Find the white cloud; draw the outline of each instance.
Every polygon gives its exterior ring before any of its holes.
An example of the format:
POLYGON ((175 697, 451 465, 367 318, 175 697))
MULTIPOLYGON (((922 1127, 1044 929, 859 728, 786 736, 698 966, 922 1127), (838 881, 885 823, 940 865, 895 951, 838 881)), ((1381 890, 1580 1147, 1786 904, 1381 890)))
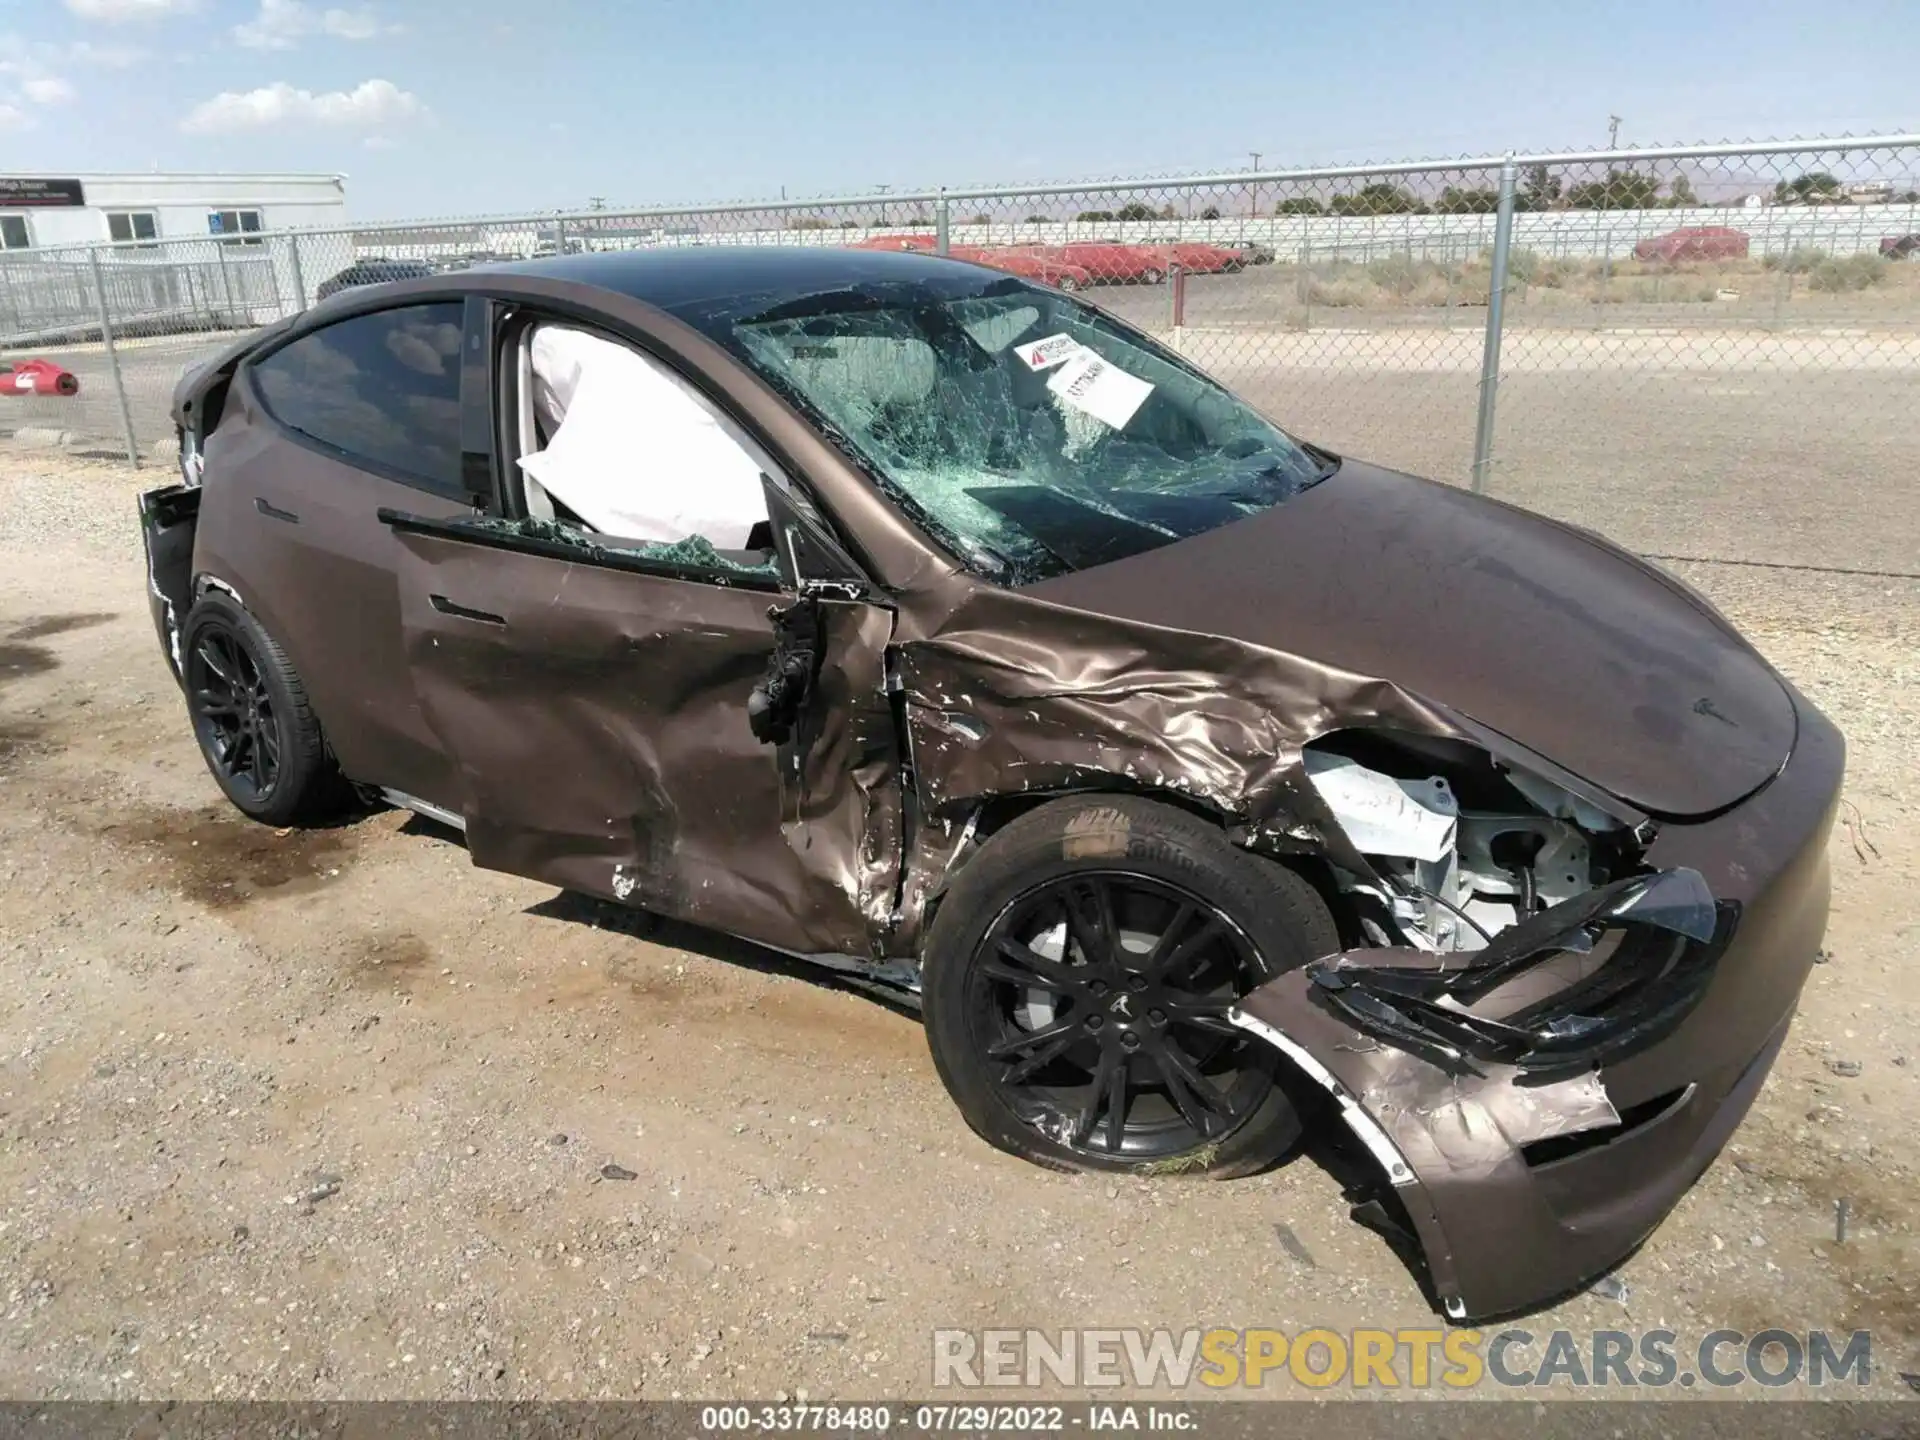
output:
POLYGON ((0 133, 31 129, 35 123, 33 117, 12 104, 0 103, 0 133))
POLYGON ((75 88, 51 67, 70 57, 67 48, 45 42, 29 41, 16 34, 0 34, 0 78, 14 83, 0 90, 0 102, 25 115, 31 124, 33 110, 67 102, 75 98, 75 88))
POLYGON ((326 34, 338 38, 358 41, 375 38, 383 32, 384 28, 370 9, 348 10, 333 8, 324 12, 321 23, 326 34))
POLYGON ((350 91, 312 92, 282 82, 245 92, 224 92, 196 106, 181 123, 182 131, 192 134, 215 134, 290 126, 379 127, 426 117, 428 109, 415 94, 402 90, 386 79, 369 79, 350 91))
POLYGON ((99 46, 83 40, 74 42, 67 47, 67 56, 76 63, 91 65, 112 69, 130 68, 144 59, 144 52, 134 47, 120 46, 99 46))
POLYGON ((21 91, 25 98, 39 105, 52 105, 70 102, 76 97, 73 85, 58 76, 44 75, 26 79, 21 86, 21 91))
POLYGON ((231 32, 235 41, 245 48, 279 50, 292 49, 307 35, 321 34, 340 39, 360 41, 374 38, 387 31, 370 8, 353 9, 331 8, 317 13, 302 0, 260 0, 260 10, 254 19, 234 27, 231 32))
POLYGON ((373 135, 368 137, 362 142, 365 149, 373 150, 389 150, 397 148, 398 142, 390 137, 382 135, 373 135))
POLYGON ((193 13, 200 8, 201 0, 65 0, 66 9, 81 19, 113 23, 152 20, 174 15, 193 13))

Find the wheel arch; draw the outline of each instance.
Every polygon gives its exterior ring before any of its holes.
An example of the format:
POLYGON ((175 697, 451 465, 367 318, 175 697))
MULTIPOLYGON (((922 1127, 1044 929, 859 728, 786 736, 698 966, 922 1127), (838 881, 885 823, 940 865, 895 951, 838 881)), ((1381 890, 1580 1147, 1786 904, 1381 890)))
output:
POLYGON ((1290 871, 1311 885, 1332 915, 1345 943, 1359 934, 1358 917, 1349 895, 1337 884, 1330 860, 1314 852, 1283 853, 1243 843, 1235 835, 1238 819, 1199 796, 1174 787, 1134 782, 1116 776, 1107 781, 1068 789, 1003 792, 976 798, 960 812, 968 831, 964 842, 952 854, 942 872, 927 879, 924 907, 916 932, 916 947, 923 942, 954 880, 980 853, 986 842, 1008 825, 1043 806, 1059 801, 1122 796, 1162 804, 1213 826, 1249 856, 1290 871))

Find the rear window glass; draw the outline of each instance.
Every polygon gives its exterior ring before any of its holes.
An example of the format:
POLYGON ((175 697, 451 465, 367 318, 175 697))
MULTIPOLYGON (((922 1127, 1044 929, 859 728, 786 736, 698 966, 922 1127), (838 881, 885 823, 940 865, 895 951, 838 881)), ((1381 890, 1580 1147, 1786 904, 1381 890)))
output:
POLYGON ((460 399, 462 308, 457 302, 397 308, 337 322, 289 344, 253 364, 254 379, 268 411, 279 422, 356 460, 441 491, 461 492, 460 399))

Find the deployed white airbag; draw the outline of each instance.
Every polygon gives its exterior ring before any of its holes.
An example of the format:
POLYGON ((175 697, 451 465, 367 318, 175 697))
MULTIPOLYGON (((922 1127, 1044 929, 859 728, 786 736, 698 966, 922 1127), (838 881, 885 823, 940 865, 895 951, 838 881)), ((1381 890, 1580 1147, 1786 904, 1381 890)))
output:
POLYGON ((630 348, 576 329, 548 325, 536 330, 531 347, 534 401, 553 432, 549 445, 519 462, 529 477, 592 528, 612 536, 673 543, 699 534, 721 550, 746 548, 753 525, 767 519, 759 462, 730 435, 717 416, 676 377, 630 348))

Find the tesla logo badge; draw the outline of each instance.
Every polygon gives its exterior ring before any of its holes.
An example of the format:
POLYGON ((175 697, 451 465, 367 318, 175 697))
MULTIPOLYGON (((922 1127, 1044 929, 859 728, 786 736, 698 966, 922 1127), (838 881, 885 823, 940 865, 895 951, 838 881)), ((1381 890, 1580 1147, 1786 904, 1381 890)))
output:
POLYGON ((1733 721, 1717 710, 1709 697, 1701 697, 1692 707, 1694 713, 1713 718, 1733 728, 1738 728, 1737 723, 1733 721))
POLYGON ((1130 1016, 1130 998, 1128 994, 1123 992, 1116 997, 1109 1007, 1111 1013, 1125 1017, 1130 1016))

